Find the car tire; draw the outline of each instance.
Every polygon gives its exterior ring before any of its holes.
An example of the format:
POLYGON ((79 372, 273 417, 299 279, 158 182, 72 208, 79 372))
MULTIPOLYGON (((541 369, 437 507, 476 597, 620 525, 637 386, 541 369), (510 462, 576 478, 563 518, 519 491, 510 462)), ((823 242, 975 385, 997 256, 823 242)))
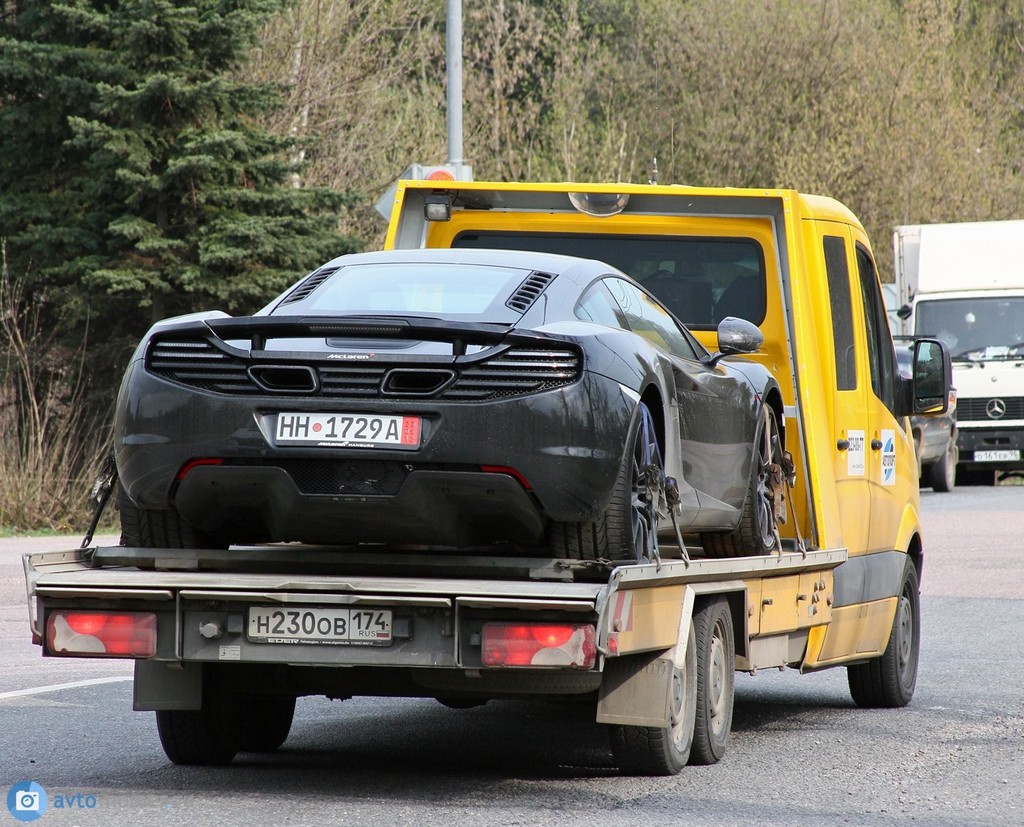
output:
POLYGON ((119 486, 117 500, 121 524, 121 545, 127 547, 154 548, 184 548, 217 549, 227 548, 227 544, 219 540, 213 535, 192 526, 184 521, 173 509, 161 510, 139 508, 127 495, 123 488, 119 486))
POLYGON ((738 527, 732 532, 706 532, 701 534, 701 542, 707 556, 718 558, 766 555, 776 547, 778 534, 778 516, 775 512, 775 503, 768 486, 769 468, 773 465, 781 465, 783 458, 783 444, 776 414, 771 405, 765 404, 753 447, 754 459, 752 463, 747 494, 744 502, 738 527))
POLYGON ((951 492, 955 486, 956 480, 956 468, 958 460, 958 449, 955 434, 947 444, 945 452, 940 458, 930 465, 928 472, 929 483, 935 492, 951 492))
POLYGON ((639 496, 642 485, 642 469, 645 464, 656 463, 663 475, 663 461, 654 433, 653 420, 647 405, 641 401, 633 418, 626 442, 627 449, 623 455, 611 498, 603 512, 596 521, 575 523, 551 522, 547 534, 547 541, 556 559, 607 560, 614 562, 635 563, 645 558, 651 539, 651 527, 639 496))

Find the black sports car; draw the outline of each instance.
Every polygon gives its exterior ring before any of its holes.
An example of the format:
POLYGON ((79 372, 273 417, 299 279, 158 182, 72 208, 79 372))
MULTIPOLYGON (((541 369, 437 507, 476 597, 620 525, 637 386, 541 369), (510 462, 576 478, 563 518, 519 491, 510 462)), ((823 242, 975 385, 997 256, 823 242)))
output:
POLYGON ((497 543, 563 558, 633 560, 650 556, 652 497, 668 483, 681 531, 700 535, 707 553, 717 556, 766 553, 778 543, 776 507, 784 440, 779 389, 767 369, 728 355, 755 351, 763 340, 756 326, 738 319, 724 319, 718 329, 720 353, 710 354, 659 302, 628 276, 601 262, 548 254, 486 250, 420 250, 360 254, 337 258, 307 276, 254 316, 239 319, 214 311, 159 322, 146 334, 126 372, 117 404, 115 439, 124 545, 214 548, 240 543, 292 541, 315 544, 379 543, 472 549, 497 543))

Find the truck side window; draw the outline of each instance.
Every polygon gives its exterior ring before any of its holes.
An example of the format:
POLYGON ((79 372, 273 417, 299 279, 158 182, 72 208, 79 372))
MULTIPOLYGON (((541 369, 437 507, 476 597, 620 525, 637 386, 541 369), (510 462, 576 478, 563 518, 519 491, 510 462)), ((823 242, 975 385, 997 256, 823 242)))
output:
POLYGON ((873 261, 866 249, 858 245, 856 253, 867 331, 872 388, 875 394, 886 406, 889 410, 895 413, 895 380, 897 373, 895 362, 895 354, 883 301, 873 261))
POLYGON ((852 309, 848 264, 844 238, 835 236, 826 236, 822 239, 831 304, 837 390, 856 390, 857 384, 855 342, 853 332, 852 309))

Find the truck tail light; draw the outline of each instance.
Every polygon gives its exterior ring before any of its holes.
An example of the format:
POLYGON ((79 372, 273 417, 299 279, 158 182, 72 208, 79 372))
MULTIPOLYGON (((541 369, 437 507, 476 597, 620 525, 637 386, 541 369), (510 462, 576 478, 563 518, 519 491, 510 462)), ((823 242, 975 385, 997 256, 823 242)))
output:
POLYGON ((596 641, 595 626, 587 624, 565 624, 561 623, 539 624, 485 623, 482 630, 482 660, 485 667, 570 667, 584 669, 592 668, 596 661, 596 641))
POLYGON ((100 655, 110 657, 143 658, 151 657, 156 653, 157 635, 156 614, 149 612, 118 612, 57 610, 49 613, 46 630, 46 645, 49 652, 55 655, 100 655))

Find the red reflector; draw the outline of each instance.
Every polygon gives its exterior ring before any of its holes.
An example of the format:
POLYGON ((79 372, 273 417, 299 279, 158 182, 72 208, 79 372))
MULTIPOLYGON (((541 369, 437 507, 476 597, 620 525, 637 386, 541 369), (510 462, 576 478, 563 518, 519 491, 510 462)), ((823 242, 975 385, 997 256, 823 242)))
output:
POLYGON ((586 669, 592 668, 596 661, 596 639, 594 626, 587 624, 531 624, 487 623, 482 628, 482 661, 485 666, 498 667, 566 667, 586 669))
POLYGON ((179 471, 176 478, 179 482, 184 479, 187 474, 196 467, 205 466, 218 466, 224 463, 223 458, 198 458, 189 461, 184 464, 179 471))
POLYGON ((46 643, 49 653, 57 655, 92 655, 116 657, 147 658, 156 654, 157 628, 155 613, 145 612, 82 612, 58 610, 50 613, 47 620, 46 643))
POLYGON ((489 473, 503 474, 511 476, 515 479, 527 490, 532 490, 532 486, 522 473, 512 467, 502 466, 485 465, 480 467, 482 472, 489 473))

